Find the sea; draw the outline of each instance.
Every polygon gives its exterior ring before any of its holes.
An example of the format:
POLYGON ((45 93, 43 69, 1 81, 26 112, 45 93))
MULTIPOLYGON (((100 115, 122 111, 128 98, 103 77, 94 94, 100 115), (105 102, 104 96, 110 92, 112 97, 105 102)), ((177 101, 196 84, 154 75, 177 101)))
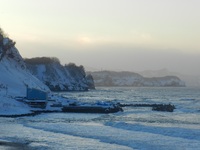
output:
MULTIPOLYGON (((75 99, 82 102, 103 102, 107 101, 112 102, 119 102, 125 104, 172 104, 177 108, 172 112, 153 111, 151 107, 123 107, 124 111, 111 114, 95 114, 73 113, 45 113, 35 116, 12 118, 0 118, 0 141, 10 142, 19 143, 25 145, 24 149, 43 150, 200 150, 200 88, 194 87, 128 87, 99 87, 94 90, 86 92, 76 92, 56 93, 70 99, 75 99)), ((15 145, 10 144, 10 146, 1 144, 3 142, 0 142, 0 149, 14 148, 15 145)), ((19 145, 15 148, 20 149, 19 145)))

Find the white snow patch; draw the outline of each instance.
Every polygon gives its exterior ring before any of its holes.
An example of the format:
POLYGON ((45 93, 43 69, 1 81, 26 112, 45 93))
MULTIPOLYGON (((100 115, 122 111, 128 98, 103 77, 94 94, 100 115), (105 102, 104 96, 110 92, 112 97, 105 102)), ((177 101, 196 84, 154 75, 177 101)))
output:
POLYGON ((0 115, 15 115, 26 114, 31 113, 30 108, 29 106, 23 103, 16 101, 15 99, 3 96, 0 95, 0 115))

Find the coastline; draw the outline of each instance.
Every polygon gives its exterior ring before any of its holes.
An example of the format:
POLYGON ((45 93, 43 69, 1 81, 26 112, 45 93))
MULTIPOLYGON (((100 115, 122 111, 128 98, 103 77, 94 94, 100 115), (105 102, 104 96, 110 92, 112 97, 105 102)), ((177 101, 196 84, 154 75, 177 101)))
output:
POLYGON ((0 117, 5 118, 12 118, 23 117, 30 116, 34 116, 44 113, 54 113, 63 112, 61 111, 35 111, 31 113, 21 114, 16 114, 4 115, 0 115, 0 117))
POLYGON ((31 149, 28 145, 28 144, 19 143, 15 142, 5 141, 0 140, 0 149, 4 149, 15 150, 31 150, 31 149))

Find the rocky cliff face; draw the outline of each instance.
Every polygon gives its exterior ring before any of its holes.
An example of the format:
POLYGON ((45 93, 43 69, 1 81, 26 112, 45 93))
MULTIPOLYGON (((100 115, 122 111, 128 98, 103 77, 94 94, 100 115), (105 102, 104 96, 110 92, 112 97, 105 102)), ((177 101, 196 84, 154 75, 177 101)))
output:
POLYGON ((187 75, 175 72, 172 72, 166 69, 163 69, 159 70, 148 70, 140 72, 138 73, 145 77, 151 78, 152 77, 158 77, 167 76, 171 75, 179 77, 179 78, 185 82, 186 86, 195 86, 200 87, 200 75, 187 75))
POLYGON ((93 77, 91 74, 87 75, 86 77, 89 89, 95 89, 95 85, 93 77))
POLYGON ((95 86, 125 86, 132 87, 130 86, 137 87, 143 86, 148 87, 165 87, 169 86, 176 87, 180 87, 185 86, 185 83, 175 76, 156 77, 150 78, 146 78, 142 76, 139 74, 131 72, 119 72, 105 71, 101 71, 99 72, 90 72, 94 78, 95 86))
POLYGON ((86 76, 83 66, 76 66, 76 65, 72 63, 67 65, 62 66, 57 58, 40 57, 42 58, 39 58, 25 59, 26 64, 29 69, 32 73, 34 75, 40 80, 44 83, 53 91, 86 91, 94 87, 94 84, 93 79, 86 76))
POLYGON ((46 86, 39 80, 35 77, 26 69, 26 65, 24 61, 15 46, 15 42, 14 42, 10 39, 6 37, 4 37, 0 32, 0 95, 21 96, 26 96, 26 87, 35 88, 47 91, 50 89, 46 86))

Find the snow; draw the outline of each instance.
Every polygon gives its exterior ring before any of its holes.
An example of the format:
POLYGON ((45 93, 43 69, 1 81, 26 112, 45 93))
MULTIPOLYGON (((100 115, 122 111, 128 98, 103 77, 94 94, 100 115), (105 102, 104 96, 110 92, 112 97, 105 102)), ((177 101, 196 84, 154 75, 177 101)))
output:
POLYGON ((40 78, 42 78, 44 73, 45 71, 46 73, 46 69, 45 65, 38 65, 37 70, 39 79, 40 78))
MULTIPOLYGON (((130 150, 132 149, 126 146, 117 145, 113 143, 103 143, 100 141, 95 139, 79 137, 60 133, 50 132, 44 130, 40 130, 33 128, 31 128, 24 124, 19 123, 24 121, 23 117, 16 122, 14 119, 4 119, 0 118, 0 129, 4 129, 5 130, 1 130, 1 136, 0 140, 2 139, 5 141, 9 141, 27 144, 32 148, 29 149, 45 149, 43 150, 57 149, 82 150, 86 150, 84 149, 91 150, 95 150, 93 149, 100 150, 104 149, 109 150, 130 150)), ((43 116, 42 120, 45 120, 43 116)), ((40 120, 35 120, 36 122, 40 120)), ((1 150, 1 146, 0 144, 0 148, 1 150)))
MULTIPOLYGON (((92 91, 82 93, 80 92, 72 92, 64 93, 69 99, 59 97, 61 93, 50 97, 52 102, 64 102, 67 104, 71 102, 72 97, 83 102, 88 99, 92 102, 97 99, 102 100, 116 100, 127 103, 141 102, 150 103, 165 103, 172 102, 177 108, 174 113, 164 112, 159 112, 153 111, 149 108, 127 108, 122 112, 111 114, 96 114, 58 113, 47 113, 31 117, 5 118, 0 118, 0 131, 1 135, 0 139, 7 141, 23 143, 34 149, 43 149, 47 150, 52 149, 101 149, 116 150, 145 149, 159 149, 163 150, 174 149, 179 150, 186 149, 188 150, 199 149, 200 133, 199 123, 200 118, 199 111, 199 89, 183 88, 143 88, 103 88, 92 91)), ((100 101, 96 104, 102 105, 106 105, 107 103, 100 101)))
MULTIPOLYGON (((98 149, 99 145, 101 148, 107 145, 107 149, 160 149, 164 150, 173 149, 198 149, 200 137, 199 138, 200 131, 198 125, 192 124, 190 128, 186 123, 179 124, 181 123, 174 121, 176 120, 176 116, 171 118, 174 122, 169 123, 167 119, 165 122, 159 122, 161 117, 161 114, 157 112, 153 112, 149 115, 153 115, 150 120, 156 116, 154 115, 159 115, 160 117, 155 118, 158 122, 144 122, 136 120, 134 116, 132 121, 129 115, 123 120, 119 121, 119 117, 124 115, 124 113, 120 113, 107 115, 95 114, 75 114, 71 113, 65 114, 60 113, 54 114, 44 114, 33 117, 26 117, 15 120, 16 128, 21 128, 20 125, 23 125, 26 132, 23 133, 23 135, 18 135, 17 139, 21 139, 28 137, 29 141, 35 141, 35 136, 31 136, 26 133, 30 133, 34 134, 37 133, 37 137, 39 137, 40 141, 37 146, 41 146, 44 144, 49 148, 54 146, 58 148, 64 145, 70 145, 73 143, 70 139, 68 142, 60 142, 61 137, 66 140, 69 138, 66 137, 71 137, 78 143, 73 147, 80 148, 79 146, 90 146, 87 149, 98 149), (90 142, 90 145, 88 143, 83 144, 79 139, 90 142), (52 137, 55 137, 54 141, 52 141, 52 137), (46 135, 52 135, 49 137, 46 135), (40 138, 42 135, 43 139, 40 138), (47 146, 49 143, 49 147, 47 146)), ((148 116, 145 114, 138 112, 138 114, 131 114, 147 120, 148 116)), ((163 116, 173 116, 167 113, 164 113, 163 116)), ((13 135, 7 135, 7 137, 11 136, 12 138, 13 135)), ((13 131, 8 133, 13 134, 13 131)), ((195 119, 195 116, 191 117, 195 119)))
POLYGON ((136 73, 130 72, 118 72, 106 71, 103 71, 99 72, 93 72, 91 73, 94 79, 95 85, 98 86, 129 86, 127 87, 136 86, 152 86, 157 87, 162 86, 160 87, 169 86, 185 86, 184 82, 182 81, 177 77, 173 76, 169 76, 152 78, 146 78, 136 73))
POLYGON ((59 62, 55 62, 52 60, 50 60, 51 62, 44 64, 38 64, 36 65, 29 62, 28 64, 27 62, 28 69, 40 80, 44 83, 47 84, 48 82, 48 86, 52 89, 51 90, 55 91, 59 90, 64 91, 69 91, 67 90, 74 91, 83 91, 88 89, 87 80, 86 76, 82 72, 81 74, 82 68, 81 68, 74 65, 74 66, 70 68, 69 66, 62 66, 59 62))
POLYGON ((1 50, 2 50, 4 55, 1 55, 0 66, 0 115, 5 115, 22 114, 26 114, 31 112, 29 107, 23 103, 16 101, 15 98, 16 96, 25 97, 26 95, 26 91, 27 87, 31 88, 35 88, 46 91, 49 91, 49 88, 45 85, 39 80, 30 73, 26 68, 24 61, 18 51, 13 45, 13 42, 8 38, 4 38, 3 41, 3 45, 0 45, 1 50), (11 47, 6 48, 2 47, 8 45, 11 47))
MULTIPOLYGON (((22 58, 15 47, 11 47, 5 54, 13 54, 14 58, 10 58, 9 55, 5 55, 0 62, 0 115, 12 115, 29 114, 33 110, 56 111, 60 111, 62 107, 51 107, 51 104, 58 104, 67 105, 77 102, 76 100, 82 100, 81 105, 89 105, 83 100, 93 102, 99 100, 96 104, 105 107, 110 106, 109 103, 102 102, 102 100, 123 101, 128 103, 145 102, 151 103, 160 102, 174 102, 177 107, 176 111, 172 113, 162 112, 153 112, 149 109, 136 109, 128 108, 123 112, 112 114, 88 114, 58 113, 44 114, 32 117, 4 118, 0 117, 0 142, 13 142, 25 144, 34 149, 100 149, 116 150, 145 149, 192 149, 199 149, 200 145, 199 110, 199 89, 153 89, 147 88, 139 89, 102 89, 85 93, 67 93, 66 96, 70 98, 63 97, 59 94, 54 94, 50 93, 48 104, 46 109, 34 108, 30 108, 27 104, 20 102, 15 99, 16 96, 26 97, 26 87, 41 89, 48 91, 49 89, 40 81, 36 78, 27 70, 22 58)), ((140 78, 140 76, 135 77, 127 76, 123 78, 119 76, 115 78, 115 83, 119 84, 133 82, 140 78)), ((37 71, 41 78, 46 70, 45 66, 39 66, 37 71)), ((170 83, 178 80, 176 78, 159 81, 161 85, 170 83)), ((61 78, 60 82, 64 81, 63 72, 57 67, 56 74, 61 78)), ((3 44, 7 44, 9 40, 5 39, 3 44)), ((157 80, 153 80, 154 85, 158 84, 157 80)), ((0 144, 0 149, 5 148, 0 144)))
POLYGON ((16 115, 27 114, 31 113, 30 108, 29 106, 21 102, 16 101, 15 99, 0 95, 0 115, 16 115))
POLYGON ((14 53, 15 59, 6 58, 6 57, 1 60, 0 63, 0 73, 1 71, 0 78, 0 84, 5 86, 6 88, 7 86, 7 93, 8 95, 17 96, 25 96, 26 94, 26 87, 28 86, 31 88, 35 88, 39 89, 48 90, 48 87, 47 87, 40 81, 35 77, 25 68, 24 63, 16 48, 11 48, 10 51, 14 53), (18 62, 19 59, 22 62, 18 62))

